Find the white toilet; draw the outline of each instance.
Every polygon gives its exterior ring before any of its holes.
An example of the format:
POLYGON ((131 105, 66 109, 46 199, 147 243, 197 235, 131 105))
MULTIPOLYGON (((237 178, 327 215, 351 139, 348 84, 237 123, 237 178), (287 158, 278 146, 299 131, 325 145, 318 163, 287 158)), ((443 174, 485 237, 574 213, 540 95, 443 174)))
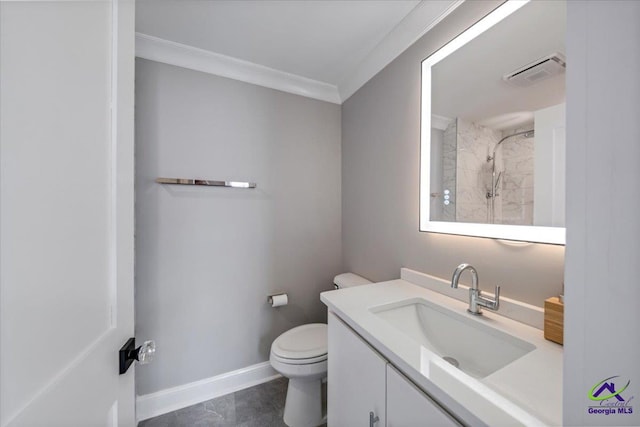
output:
MULTIPOLYGON (((322 381, 327 375, 327 324, 315 323, 296 327, 285 332, 275 339, 271 346, 270 363, 274 369, 289 380, 288 388, 284 412, 284 422, 291 427, 315 427, 327 421, 322 409, 322 381)), ((334 279, 334 285, 339 289, 372 283, 363 277, 351 273, 338 274, 334 279)))

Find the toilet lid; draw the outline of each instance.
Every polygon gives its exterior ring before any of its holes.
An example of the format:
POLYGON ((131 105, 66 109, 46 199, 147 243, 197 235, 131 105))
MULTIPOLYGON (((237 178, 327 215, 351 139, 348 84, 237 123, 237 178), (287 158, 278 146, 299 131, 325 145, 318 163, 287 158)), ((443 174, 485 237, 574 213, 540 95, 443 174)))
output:
POLYGON ((283 333, 272 343, 271 352, 277 356, 288 359, 305 359, 316 358, 327 354, 327 325, 318 323, 316 324, 308 324, 296 327, 283 333))

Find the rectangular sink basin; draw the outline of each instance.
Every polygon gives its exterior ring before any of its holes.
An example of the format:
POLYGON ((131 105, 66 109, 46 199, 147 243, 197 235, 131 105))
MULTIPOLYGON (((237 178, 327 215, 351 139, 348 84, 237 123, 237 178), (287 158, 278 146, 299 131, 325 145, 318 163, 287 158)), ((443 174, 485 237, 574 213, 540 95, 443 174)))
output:
POLYGON ((535 349, 534 345, 482 323, 490 323, 492 319, 484 318, 478 320, 469 318, 467 314, 460 314, 419 298, 371 308, 371 312, 388 323, 402 333, 474 378, 483 378, 504 367, 535 349))

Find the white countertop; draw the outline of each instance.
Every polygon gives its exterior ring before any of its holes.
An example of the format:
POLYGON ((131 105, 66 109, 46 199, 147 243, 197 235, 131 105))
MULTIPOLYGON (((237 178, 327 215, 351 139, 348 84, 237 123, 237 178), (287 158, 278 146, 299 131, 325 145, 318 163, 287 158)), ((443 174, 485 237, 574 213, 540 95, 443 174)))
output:
MULTIPOLYGON (((485 310, 483 316, 476 316, 466 313, 468 304, 401 279, 321 293, 321 299, 329 308, 367 341, 390 362, 443 406, 447 408, 468 425, 506 426, 523 425, 562 425, 562 346, 545 340, 541 330, 485 310), (481 379, 474 378, 455 368, 408 336, 403 334, 370 311, 371 308, 413 298, 422 298, 458 313, 463 313, 474 321, 485 324, 533 344, 536 348, 519 359, 481 379)), ((441 279, 433 278, 430 288, 441 285, 441 279)), ((431 280, 429 276, 425 275, 427 281, 431 280)))

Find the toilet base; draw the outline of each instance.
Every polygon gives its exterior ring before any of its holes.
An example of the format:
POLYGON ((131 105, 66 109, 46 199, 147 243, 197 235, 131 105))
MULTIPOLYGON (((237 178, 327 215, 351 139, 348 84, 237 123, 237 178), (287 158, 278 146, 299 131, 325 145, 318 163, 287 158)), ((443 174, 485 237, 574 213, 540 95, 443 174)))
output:
POLYGON ((326 422, 326 417, 322 410, 322 379, 316 379, 308 380, 297 378, 290 378, 289 381, 285 405, 283 421, 290 427, 316 427, 326 422))

